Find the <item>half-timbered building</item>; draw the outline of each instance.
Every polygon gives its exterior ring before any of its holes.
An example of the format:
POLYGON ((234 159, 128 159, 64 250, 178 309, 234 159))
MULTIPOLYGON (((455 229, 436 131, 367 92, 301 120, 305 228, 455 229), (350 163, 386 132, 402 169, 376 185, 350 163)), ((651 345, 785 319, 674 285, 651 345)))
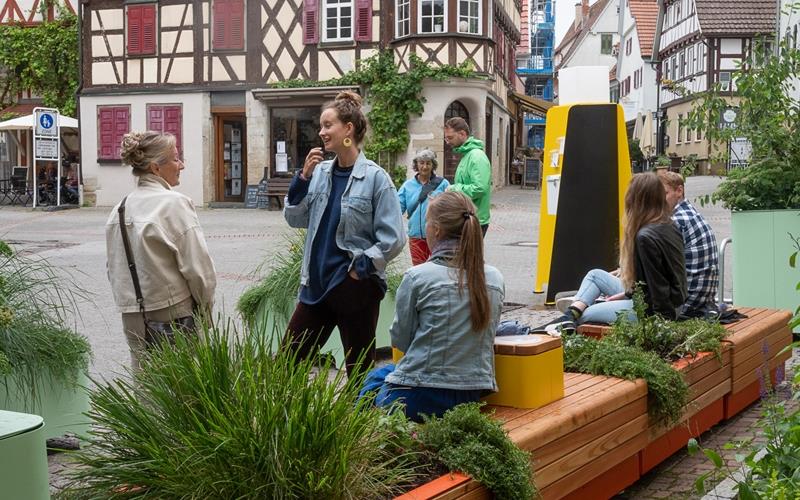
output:
MULTIPOLYGON (((300 166, 309 149, 317 145, 319 107, 340 91, 340 87, 280 88, 274 84, 291 79, 322 81, 337 78, 356 68, 360 60, 390 49, 401 70, 409 66, 411 53, 434 65, 456 65, 469 60, 475 72, 474 78, 425 84, 423 96, 426 100, 424 115, 411 118, 409 152, 429 146, 445 157, 443 172, 451 176, 458 160, 445 150, 442 127, 447 117, 459 115, 467 117, 477 137, 484 139, 495 170, 496 183, 503 183, 512 117, 507 105, 514 79, 514 48, 519 40, 520 0, 159 0, 88 0, 81 4, 82 80, 79 105, 82 136, 82 159, 87 198, 102 206, 116 203, 133 185, 129 169, 121 167, 119 139, 129 130, 168 130, 176 135, 186 164, 180 188, 198 204, 243 201, 247 184, 256 184, 264 176, 287 175, 300 166)), ((396 160, 407 165, 410 153, 396 160)))
POLYGON ((773 0, 728 0, 724 2, 713 0, 660 0, 659 18, 654 49, 660 60, 660 82, 659 99, 663 118, 659 128, 663 151, 671 156, 683 158, 693 154, 698 158, 700 171, 706 172, 710 169, 709 158, 713 159, 720 145, 713 145, 698 131, 684 127, 682 121, 692 109, 695 96, 718 85, 721 91, 729 97, 732 107, 735 103, 736 87, 732 77, 738 65, 749 60, 760 39, 768 50, 777 30, 777 6, 773 0))

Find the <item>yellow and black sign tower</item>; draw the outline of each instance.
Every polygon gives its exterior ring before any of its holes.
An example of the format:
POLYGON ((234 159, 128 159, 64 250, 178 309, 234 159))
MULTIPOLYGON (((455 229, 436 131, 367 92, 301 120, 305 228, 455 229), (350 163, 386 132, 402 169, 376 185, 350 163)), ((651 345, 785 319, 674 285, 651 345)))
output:
POLYGON ((576 104, 553 107, 547 112, 545 144, 543 155, 542 184, 538 253, 535 293, 541 293, 547 288, 546 303, 552 303, 557 292, 577 289, 581 280, 588 271, 595 268, 610 270, 618 267, 618 250, 624 210, 624 195, 631 178, 631 166, 623 110, 618 104, 576 104))

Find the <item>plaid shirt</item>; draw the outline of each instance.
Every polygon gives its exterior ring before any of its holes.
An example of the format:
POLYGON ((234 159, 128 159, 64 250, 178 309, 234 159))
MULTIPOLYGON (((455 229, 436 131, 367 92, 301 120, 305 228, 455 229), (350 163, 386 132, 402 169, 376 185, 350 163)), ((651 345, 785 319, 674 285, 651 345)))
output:
POLYGON ((672 217, 683 237, 688 289, 688 297, 685 305, 687 309, 698 309, 703 310, 707 306, 713 306, 715 301, 715 294, 718 284, 718 249, 713 231, 706 221, 688 201, 684 199, 675 207, 672 217))

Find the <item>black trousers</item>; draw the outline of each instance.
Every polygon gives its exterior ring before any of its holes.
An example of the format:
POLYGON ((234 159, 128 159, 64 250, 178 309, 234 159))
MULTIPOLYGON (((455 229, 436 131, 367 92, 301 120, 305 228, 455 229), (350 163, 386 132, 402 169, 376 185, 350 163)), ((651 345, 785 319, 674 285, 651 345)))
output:
POLYGON ((298 303, 288 325, 284 345, 297 352, 299 357, 306 358, 316 353, 328 340, 334 327, 338 327, 345 356, 347 375, 351 376, 356 369, 367 371, 375 360, 375 335, 379 314, 379 309, 384 293, 380 286, 372 279, 355 280, 348 275, 343 282, 330 291, 322 301, 314 305, 298 303), (356 362, 363 353, 364 355, 360 365, 356 362))

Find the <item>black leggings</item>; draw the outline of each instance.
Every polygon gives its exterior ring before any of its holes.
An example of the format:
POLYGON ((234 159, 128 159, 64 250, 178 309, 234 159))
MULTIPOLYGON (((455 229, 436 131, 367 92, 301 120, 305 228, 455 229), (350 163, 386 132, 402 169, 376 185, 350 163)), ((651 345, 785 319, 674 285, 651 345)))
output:
POLYGON ((317 352, 328 340, 334 327, 338 327, 345 354, 346 369, 349 377, 354 373, 359 356, 365 352, 360 369, 367 370, 375 359, 375 335, 379 314, 379 309, 384 293, 380 286, 371 279, 355 280, 348 275, 343 282, 330 291, 322 301, 313 305, 298 303, 287 328, 287 334, 284 340, 284 345, 297 352, 300 358, 305 358, 317 352))

